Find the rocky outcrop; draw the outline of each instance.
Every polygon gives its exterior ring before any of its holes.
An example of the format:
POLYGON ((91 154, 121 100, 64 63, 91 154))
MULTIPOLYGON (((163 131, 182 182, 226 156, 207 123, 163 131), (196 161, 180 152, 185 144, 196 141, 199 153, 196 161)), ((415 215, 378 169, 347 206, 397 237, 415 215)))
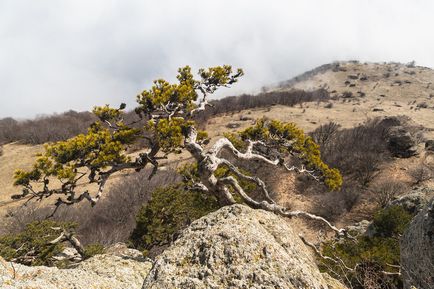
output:
POLYGON ((425 149, 428 151, 434 152, 434 140, 427 140, 425 143, 425 149))
POLYGON ((371 222, 367 220, 363 220, 361 221, 356 223, 352 225, 346 227, 345 230, 351 234, 353 236, 360 236, 365 235, 368 229, 371 224, 371 222))
POLYGON ((112 288, 140 288, 146 276, 153 264, 139 257, 141 254, 139 251, 128 249, 124 246, 121 250, 119 244, 117 249, 109 249, 107 254, 97 255, 80 263, 76 268, 70 269, 60 269, 53 267, 29 267, 24 265, 7 262, 0 257, 0 288, 5 289, 52 289, 63 288, 86 289, 90 288, 94 289, 99 288, 103 289, 112 288))
POLYGON ((404 283, 404 288, 411 288, 413 286, 419 289, 425 289, 434 288, 434 199, 432 199, 428 205, 421 211, 415 217, 404 234, 401 239, 401 264, 404 283))
POLYGON ((390 129, 388 139, 389 137, 388 143, 389 149, 394 156, 403 158, 407 158, 412 156, 417 155, 417 143, 415 139, 409 131, 405 128, 401 126, 397 126, 390 129))
POLYGON ((346 288, 341 284, 333 279, 320 273, 307 249, 286 221, 272 213, 261 210, 254 210, 242 205, 234 205, 225 207, 194 222, 183 232, 178 240, 157 258, 152 269, 144 282, 143 288, 265 288, 346 288))
POLYGON ((413 214, 417 214, 421 210, 428 204, 430 199, 434 197, 434 191, 433 189, 422 187, 424 188, 415 188, 408 193, 400 196, 390 202, 389 206, 401 206, 408 212, 413 214))

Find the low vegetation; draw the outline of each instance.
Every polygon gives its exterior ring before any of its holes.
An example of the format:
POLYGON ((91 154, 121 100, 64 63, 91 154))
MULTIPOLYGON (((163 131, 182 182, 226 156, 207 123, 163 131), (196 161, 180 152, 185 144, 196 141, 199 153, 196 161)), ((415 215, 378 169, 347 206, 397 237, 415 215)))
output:
POLYGON ((39 117, 33 120, 18 121, 11 118, 0 119, 0 144, 14 142, 18 141, 25 144, 40 144, 52 141, 64 140, 86 131, 90 124, 96 120, 95 116, 89 112, 81 112, 69 111, 61 114, 39 117))
POLYGON ((0 256, 4 257, 6 260, 13 261, 27 265, 37 266, 41 265, 50 266, 56 265, 56 261, 53 257, 62 252, 64 245, 60 243, 51 244, 50 242, 56 239, 60 234, 58 230, 54 230, 55 227, 60 227, 67 230, 76 228, 77 224, 70 222, 63 222, 61 223, 49 220, 42 221, 34 221, 26 225, 24 229, 18 233, 5 235, 0 237, 0 256))
POLYGON ((225 113, 238 112, 244 110, 262 107, 268 107, 274 105, 281 105, 293 107, 294 106, 305 102, 318 101, 328 101, 330 98, 329 93, 323 89, 312 91, 294 90, 283 91, 263 92, 255 95, 245 94, 238 96, 225 97, 224 99, 210 101, 213 107, 196 116, 196 120, 201 123, 214 116, 225 113))
MULTIPOLYGON (((97 206, 93 208, 85 204, 81 206, 70 206, 60 208, 52 219, 58 222, 74 222, 77 226, 76 231, 79 238, 83 245, 100 244, 107 246, 112 245, 118 242, 127 242, 130 235, 136 225, 136 221, 135 217, 139 211, 150 199, 152 193, 156 188, 177 183, 182 179, 177 172, 170 169, 158 172, 150 181, 143 182, 149 177, 151 172, 148 168, 138 173, 127 176, 123 176, 121 180, 108 189, 106 198, 100 201, 97 206)), ((5 223, 0 229, 0 235, 11 234, 16 234, 24 230, 27 224, 36 221, 44 221, 51 213, 53 209, 49 206, 37 206, 37 204, 30 204, 29 205, 10 210, 5 219, 5 223)))
MULTIPOLYGON (((18 121, 12 118, 8 118, 0 119, 0 144, 15 142, 20 142, 26 144, 40 144, 62 140, 65 140, 80 134, 86 133, 87 129, 93 122, 97 121, 97 117, 91 112, 76 112, 71 110, 62 114, 38 117, 32 120, 18 121)), ((310 92, 299 90, 292 90, 290 91, 273 92, 261 93, 256 95, 246 94, 239 96, 226 97, 222 99, 211 101, 213 107, 208 109, 202 113, 195 116, 195 120, 202 126, 211 117, 221 114, 259 107, 265 107, 280 104, 278 105, 293 106, 304 102, 315 101, 325 101, 329 99, 329 95, 327 91, 321 90, 310 92)), ((124 119, 125 123, 133 123, 138 120, 134 110, 124 114, 124 119)))
MULTIPOLYGON (((50 220, 44 220, 42 221, 33 221, 27 224, 23 230, 17 232, 4 235, 0 237, 0 255, 7 260, 31 266, 56 266, 61 268, 69 266, 73 260, 66 258, 58 258, 59 254, 69 245, 66 241, 58 240, 63 232, 71 232, 73 235, 78 224, 71 222, 61 222, 50 220)), ((84 246, 82 254, 77 253, 80 258, 86 259, 98 254, 103 253, 104 249, 103 245, 97 243, 84 246)))
MULTIPOLYGON (((94 108, 95 116, 70 112, 66 114, 20 123, 10 119, 0 120, 0 142, 18 141, 34 144, 52 141, 30 171, 18 170, 15 175, 15 184, 23 187, 22 194, 13 196, 17 199, 28 197, 38 200, 57 195, 54 212, 45 207, 31 211, 27 214, 23 211, 10 212, 11 221, 0 241, 0 254, 7 259, 32 265, 57 265, 52 258, 64 248, 61 243, 49 244, 58 232, 51 232, 52 228, 60 226, 76 230, 86 248, 85 253, 86 258, 103 251, 103 246, 125 241, 152 258, 177 238, 181 230, 197 219, 225 205, 239 203, 267 210, 286 217, 302 216, 320 221, 341 236, 343 232, 329 223, 343 213, 351 210, 364 192, 374 192, 377 196, 375 200, 382 209, 375 216, 368 234, 351 239, 342 239, 326 242, 321 252, 330 259, 322 260, 321 268, 353 288, 364 288, 374 285, 387 288, 400 288, 402 284, 399 274, 399 238, 412 216, 400 207, 388 207, 391 200, 406 189, 393 182, 373 183, 381 165, 390 158, 386 137, 391 125, 379 119, 373 119, 352 129, 343 129, 336 123, 324 124, 307 136, 294 123, 287 123, 263 118, 241 132, 225 134, 210 150, 205 145, 208 141, 206 132, 196 130, 196 126, 204 127, 207 119, 218 114, 277 104, 292 106, 307 101, 328 101, 329 94, 322 90, 313 92, 285 91, 231 97, 218 101, 208 101, 206 96, 221 86, 231 85, 243 74, 240 69, 233 73, 230 66, 199 70, 200 80, 194 80, 189 67, 180 68, 178 76, 179 84, 170 84, 163 80, 157 80, 151 89, 143 91, 137 98, 139 106, 132 112, 126 112, 124 103, 117 108, 106 106, 94 108), (275 195, 261 178, 278 171, 299 173, 299 179, 306 187, 315 182, 325 186, 320 191, 321 199, 313 213, 293 211, 274 202, 275 195), (160 170, 161 160, 187 149, 194 160, 193 164, 183 167, 180 174, 171 169, 160 170), (107 179, 120 175, 122 170, 134 170, 138 173, 125 177, 110 188, 105 197, 101 198, 107 179), (79 180, 85 179, 98 188, 93 196, 86 190, 80 192, 79 180), (48 121, 59 120, 58 125, 49 129, 45 126, 48 121), (133 148, 142 150, 133 157, 125 153, 133 148), (62 182, 62 186, 55 188, 51 180, 56 178, 62 182), (35 257, 30 261, 23 260, 33 249, 35 257), (68 128, 64 121, 70 118, 76 119, 68 128), (16 128, 16 132, 8 131, 7 123, 16 128), (33 135, 35 128, 42 132, 38 138, 33 135), (94 209, 80 202, 86 199, 94 209), (204 109, 211 103, 213 110, 204 109)), ((416 182, 422 181, 425 172, 416 171, 412 174, 416 182)), ((309 192, 299 187, 298 191, 309 192)))
MULTIPOLYGON (((342 174, 344 180, 344 184, 339 192, 332 193, 321 196, 313 211, 324 217, 335 221, 342 213, 350 211, 357 202, 364 192, 372 191, 376 190, 386 198, 382 200, 376 199, 380 202, 385 202, 398 193, 398 187, 387 199, 385 188, 372 187, 372 182, 379 172, 380 166, 391 158, 387 145, 387 134, 391 124, 383 121, 379 118, 375 118, 351 129, 342 129, 338 124, 333 122, 320 126, 310 134, 314 140, 319 145, 322 157, 327 164, 338 169, 342 174)), ((302 181, 299 186, 299 191, 313 190, 318 191, 323 190, 313 183, 302 181)))
POLYGON ((379 211, 374 217, 373 222, 367 232, 353 240, 349 239, 336 241, 328 241, 323 247, 323 255, 333 259, 328 259, 324 258, 320 259, 321 264, 320 268, 336 278, 347 284, 351 288, 357 289, 368 288, 402 288, 402 280, 400 274, 400 260, 399 239, 402 234, 412 219, 412 215, 399 206, 392 206, 379 211))
POLYGON ((186 227, 193 221, 211 212, 216 210, 220 207, 217 201, 214 197, 205 195, 199 192, 185 189, 182 184, 159 188, 153 192, 151 200, 141 208, 136 217, 136 227, 133 232, 130 239, 134 247, 143 251, 146 256, 153 256, 172 241, 176 239, 177 234, 186 227))
POLYGON ((390 128, 388 122, 383 122, 379 117, 368 121, 361 125, 348 129, 340 129, 336 123, 330 123, 321 126, 311 134, 314 140, 319 144, 322 156, 325 162, 334 167, 338 168, 348 179, 356 182, 361 185, 365 186, 370 183, 378 171, 380 164, 386 160, 390 155, 387 146, 387 133, 390 128))

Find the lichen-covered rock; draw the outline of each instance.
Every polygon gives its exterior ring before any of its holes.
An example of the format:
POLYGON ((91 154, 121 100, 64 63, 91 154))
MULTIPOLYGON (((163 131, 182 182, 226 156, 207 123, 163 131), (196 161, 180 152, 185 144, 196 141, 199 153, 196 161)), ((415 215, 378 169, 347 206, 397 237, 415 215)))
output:
POLYGON ((428 204, 430 199, 434 197, 434 190, 429 188, 424 187, 422 188, 415 188, 410 192, 406 194, 402 195, 391 201, 390 206, 401 206, 408 212, 413 214, 417 214, 421 210, 428 204))
POLYGON ((400 242, 401 250, 401 264, 405 289, 413 286, 419 289, 427 289, 434 288, 434 199, 432 199, 426 207, 417 214, 402 237, 400 242))
POLYGON ((136 252, 129 251, 135 255, 133 257, 126 254, 107 254, 97 255, 80 263, 76 268, 70 269, 60 269, 53 267, 45 267, 43 266, 33 267, 7 262, 0 257, 0 288, 5 289, 56 289, 60 288, 65 289, 71 288, 78 289, 94 289, 98 288, 102 289, 117 288, 141 288, 144 279, 152 266, 152 263, 144 261, 138 261, 136 252))
POLYGON ((152 269, 144 282, 143 289, 171 288, 293 288, 346 288, 335 280, 321 274, 305 246, 286 221, 272 213, 261 210, 254 210, 242 205, 235 205, 225 207, 194 222, 183 232, 178 240, 157 258, 152 269))
POLYGON ((368 229, 371 224, 371 222, 367 220, 363 220, 361 221, 356 223, 352 225, 346 227, 345 230, 351 234, 353 236, 360 236, 366 234, 366 233, 368 229))

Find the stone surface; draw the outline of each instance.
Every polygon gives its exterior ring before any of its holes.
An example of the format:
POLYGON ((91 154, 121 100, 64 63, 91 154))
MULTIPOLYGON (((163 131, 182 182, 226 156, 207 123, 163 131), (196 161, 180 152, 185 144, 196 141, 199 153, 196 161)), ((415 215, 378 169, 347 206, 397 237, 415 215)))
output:
POLYGON ((394 156, 403 158, 407 158, 412 156, 417 155, 417 142, 411 134, 406 128, 399 126, 395 127, 392 127, 389 132, 388 141, 388 145, 389 149, 394 156))
POLYGON ((356 223, 345 228, 347 232, 348 232, 353 236, 359 236, 363 235, 367 232, 369 225, 370 227, 371 222, 367 220, 363 220, 361 221, 356 223))
POLYGON ((75 248, 67 247, 63 249, 63 250, 61 253, 55 256, 52 258, 58 261, 65 261, 67 260, 71 262, 78 262, 82 261, 82 257, 81 256, 75 248))
POLYGON ((434 197, 434 190, 429 188, 416 188, 404 195, 398 197, 391 202, 389 206, 394 206, 396 205, 401 206, 407 211, 413 214, 416 214, 426 206, 431 198, 434 197))
POLYGON ((404 288, 411 288, 413 286, 419 289, 425 289, 434 288, 434 197, 425 208, 417 214, 402 237, 401 240, 401 263, 404 282, 404 288))
POLYGON ((141 288, 144 279, 152 266, 152 263, 144 261, 138 261, 136 257, 141 253, 134 250, 127 251, 123 251, 119 254, 113 252, 95 256, 80 263, 76 268, 70 269, 60 269, 53 267, 46 267, 42 266, 34 267, 29 267, 24 265, 7 262, 0 257, 0 288, 5 289, 56 289, 60 288, 65 289, 80 289, 137 288, 141 288))
POLYGON ((431 151, 434 152, 434 140, 427 140, 425 143, 425 148, 427 151, 431 151))
POLYGON ((342 284, 331 278, 320 273, 306 247, 285 220, 271 213, 260 210, 254 210, 242 205, 234 205, 225 207, 194 222, 183 232, 178 240, 157 258, 152 269, 143 284, 143 288, 256 288, 266 289, 271 288, 346 288, 342 284))

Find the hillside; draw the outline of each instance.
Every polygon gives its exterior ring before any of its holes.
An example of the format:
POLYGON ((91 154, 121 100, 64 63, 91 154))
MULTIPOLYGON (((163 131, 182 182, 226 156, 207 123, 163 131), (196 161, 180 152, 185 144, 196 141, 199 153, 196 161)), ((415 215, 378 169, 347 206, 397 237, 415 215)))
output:
MULTIPOLYGON (((226 133, 235 132, 253 125, 257 119, 266 118, 295 123, 320 145, 321 157, 328 166, 339 169, 343 179, 343 186, 329 190, 320 182, 301 174, 289 174, 283 167, 254 161, 243 163, 225 151, 221 153, 224 158, 260 178, 267 184, 271 196, 277 204, 293 210, 309 212, 325 218, 338 228, 350 228, 368 234, 368 225, 382 220, 377 213, 384 212, 383 218, 406 223, 434 194, 434 91, 430 84, 434 79, 434 71, 428 68, 392 63, 360 63, 352 61, 324 65, 257 95, 245 95, 214 101, 214 111, 196 119, 200 128, 207 130, 210 142, 202 147, 207 149, 226 133), (404 212, 387 210, 391 203, 399 205, 404 212)), ((185 227, 195 220, 217 210, 218 205, 203 194, 198 199, 187 183, 180 184, 180 174, 174 170, 193 159, 185 150, 160 161, 159 171, 149 183, 150 168, 136 174, 125 170, 117 171, 109 180, 102 198, 94 208, 84 201, 78 206, 63 206, 54 217, 55 221, 72 221, 78 224, 76 233, 85 246, 102 245, 107 247, 120 242, 127 242, 150 258, 164 258, 185 227)), ((41 203, 20 207, 25 201, 12 200, 11 196, 18 193, 20 188, 12 185, 15 168, 29 169, 38 153, 43 151, 43 141, 34 140, 40 130, 43 139, 62 139, 83 131, 90 115, 69 113, 27 122, 14 122, 15 127, 0 126, 0 141, 5 142, 0 157, 0 219, 5 225, 0 229, 0 233, 21 231, 31 221, 44 219, 52 209, 55 196, 44 197, 41 203), (68 115, 74 115, 75 124, 66 129, 68 115), (20 142, 16 140, 29 133, 32 137, 20 142), (47 122, 63 120, 50 127, 47 122), (14 135, 14 127, 21 132, 14 135), (15 142, 7 141, 6 135, 15 142), (6 128, 8 133, 1 132, 6 128)), ((302 242, 323 246, 333 240, 333 230, 324 230, 320 223, 300 218, 289 218, 282 221, 304 237, 302 242)), ((77 188, 94 196, 99 188, 96 182, 88 183, 89 172, 85 172, 78 180, 77 188)), ((386 237, 374 231, 369 238, 386 238, 386 253, 398 246, 395 239, 386 237)), ((145 152, 142 146, 124 148, 133 159, 145 152)), ((399 252, 392 252, 390 263, 399 264, 399 252)), ((254 185, 249 194, 258 194, 258 186, 254 185)), ((156 280, 161 268, 149 275, 156 280)), ((49 178, 50 185, 60 185, 59 181, 49 178)), ((383 251, 377 250, 373 255, 382 257, 383 251)), ((125 116, 134 119, 133 111, 125 116)), ((402 225, 396 234, 402 235, 402 225)), ((240 230, 244 230, 249 226, 245 223, 240 230)), ((204 159, 213 160, 208 153, 204 159)), ((186 141, 181 148, 189 148, 186 141)), ((337 275, 339 281, 348 282, 337 275)), ((309 142, 304 137, 303 146, 309 142)), ((35 186, 42 187, 43 180, 35 186)), ((313 256, 313 250, 305 253, 313 256)), ((176 257, 173 262, 179 265, 176 257)))
MULTIPOLYGON (((396 116, 401 115, 409 117, 412 121, 414 126, 420 126, 425 139, 434 139, 434 87, 430 84, 434 82, 434 71, 428 68, 394 63, 372 63, 340 62, 321 66, 291 80, 282 83, 269 91, 288 91, 292 89, 314 90, 322 88, 327 90, 332 98, 326 102, 306 102, 293 106, 276 105, 265 107, 261 107, 218 115, 206 120, 206 128, 211 138, 211 143, 226 131, 234 131, 250 126, 255 118, 267 117, 295 123, 307 132, 311 132, 320 125, 330 122, 336 122, 344 128, 351 128, 368 120, 377 117, 396 116)), ((10 196, 18 192, 18 188, 12 186, 12 179, 14 168, 28 168, 31 164, 35 154, 41 151, 41 146, 20 145, 15 143, 4 145, 4 152, 0 159, 0 214, 4 214, 10 206, 10 196)), ((432 165, 433 160, 431 155, 425 155, 422 148, 423 142, 419 145, 422 153, 416 157, 408 159, 396 159, 381 171, 380 175, 387 176, 391 174, 408 182, 411 182, 405 171, 423 160, 432 165)), ((289 185, 292 181, 288 179, 285 185, 281 186, 277 189, 284 196, 282 200, 304 207, 309 207, 305 196, 297 194, 290 196, 282 192, 294 189, 289 185)), ((168 159, 168 163, 190 157, 186 153, 168 159)))

